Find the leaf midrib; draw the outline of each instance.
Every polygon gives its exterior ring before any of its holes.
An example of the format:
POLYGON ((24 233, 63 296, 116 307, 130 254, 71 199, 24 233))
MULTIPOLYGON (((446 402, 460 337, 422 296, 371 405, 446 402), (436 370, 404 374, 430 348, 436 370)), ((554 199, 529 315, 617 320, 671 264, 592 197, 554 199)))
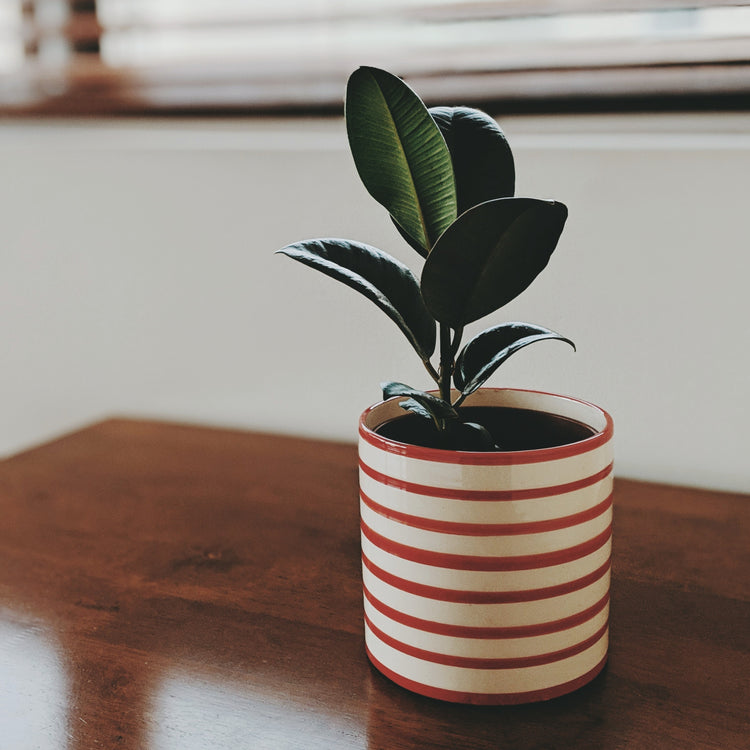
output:
POLYGON ((399 149, 402 155, 407 168, 413 196, 418 207, 418 211, 419 219, 425 241, 427 245, 425 249, 429 250, 431 246, 431 241, 425 220, 424 212, 415 181, 413 168, 403 144, 402 135, 393 116, 392 112, 380 83, 377 79, 373 77, 382 101, 388 114, 388 119, 392 126, 392 130, 396 135, 399 149))

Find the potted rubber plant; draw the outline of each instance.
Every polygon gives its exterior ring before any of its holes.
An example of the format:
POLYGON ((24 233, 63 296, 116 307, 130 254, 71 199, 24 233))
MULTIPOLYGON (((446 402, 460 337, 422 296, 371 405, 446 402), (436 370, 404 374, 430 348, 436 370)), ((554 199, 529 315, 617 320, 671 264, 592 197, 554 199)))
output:
POLYGON ((527 390, 486 388, 485 383, 509 357, 532 343, 569 338, 536 324, 512 322, 491 326, 464 342, 465 327, 502 308, 524 291, 547 265, 567 221, 567 207, 558 201, 515 196, 515 166, 509 143, 493 117, 469 107, 428 107, 402 79, 377 68, 361 67, 352 74, 347 85, 345 114, 348 139, 356 168, 368 192, 386 209, 398 233, 423 259, 420 277, 387 253, 362 242, 333 238, 298 241, 277 251, 344 283, 372 301, 394 321, 421 359, 434 385, 425 391, 396 381, 382 384, 383 400, 364 411, 359 424, 360 494, 366 650, 373 665, 395 683, 424 695, 456 702, 499 704, 543 700, 570 692, 597 676, 607 658, 612 504, 612 420, 603 409, 579 399, 527 390))

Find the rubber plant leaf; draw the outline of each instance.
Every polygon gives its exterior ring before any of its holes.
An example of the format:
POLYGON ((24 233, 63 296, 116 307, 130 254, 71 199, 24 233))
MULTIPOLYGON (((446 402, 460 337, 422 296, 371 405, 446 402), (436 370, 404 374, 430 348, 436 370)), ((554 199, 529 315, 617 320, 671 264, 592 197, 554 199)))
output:
POLYGON ((466 344, 457 357, 454 372, 454 384, 466 397, 482 386, 486 381, 508 358, 521 349, 536 342, 550 339, 563 341, 569 344, 575 349, 574 343, 569 339, 549 329, 537 325, 518 322, 509 322, 488 329, 479 334, 466 344))
POLYGON ((428 309, 437 321, 455 328, 461 327, 499 309, 523 292, 544 268, 556 246, 567 217, 567 209, 563 203, 529 198, 502 198, 483 203, 462 214, 442 235, 425 262, 421 280, 422 294, 428 309))
MULTIPOLYGON (((505 134, 493 118, 479 110, 466 107, 432 107, 428 111, 437 124, 446 142, 451 156, 456 187, 458 216, 478 204, 497 198, 514 196, 515 186, 515 169, 513 155, 505 134)), ((396 224, 401 235, 415 250, 420 251, 420 247, 396 224)))
POLYGON ((513 196, 515 189, 515 170, 512 152, 504 133, 492 117, 479 110, 466 107, 433 107, 428 110, 441 131, 451 155, 456 185, 458 214, 462 213, 476 205, 494 199, 513 196))
POLYGON ((407 266, 379 249, 362 243, 343 239, 328 238, 308 240, 288 245, 277 252, 285 255, 340 281, 371 300, 393 320, 406 336, 423 361, 427 361, 435 350, 436 338, 435 322, 424 305, 417 280, 407 266))
POLYGON ((414 412, 421 416, 431 418, 437 424, 442 425, 451 420, 458 420, 458 414, 449 403, 438 397, 420 390, 414 389, 407 385, 397 382, 388 382, 381 385, 384 400, 398 396, 406 396, 408 400, 399 403, 401 407, 414 412))
POLYGON ((358 173, 369 193, 386 208, 396 222, 413 241, 421 254, 426 257, 436 240, 457 216, 456 192, 450 153, 437 125, 418 95, 398 77, 377 68, 361 67, 350 76, 347 87, 345 112, 348 140, 358 173))

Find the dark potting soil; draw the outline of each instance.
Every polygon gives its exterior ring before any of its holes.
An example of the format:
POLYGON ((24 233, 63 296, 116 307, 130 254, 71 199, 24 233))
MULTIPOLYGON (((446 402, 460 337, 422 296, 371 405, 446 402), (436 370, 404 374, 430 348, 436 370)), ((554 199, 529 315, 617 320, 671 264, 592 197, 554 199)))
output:
MULTIPOLYGON (((505 451, 535 450, 571 444, 591 437, 597 433, 591 427, 575 420, 544 412, 508 407, 460 407, 459 412, 463 421, 478 423, 489 431, 498 449, 505 451)), ((414 414, 408 414, 390 421, 377 428, 376 432, 386 438, 417 446, 432 448, 452 448, 444 444, 431 421, 414 414)))

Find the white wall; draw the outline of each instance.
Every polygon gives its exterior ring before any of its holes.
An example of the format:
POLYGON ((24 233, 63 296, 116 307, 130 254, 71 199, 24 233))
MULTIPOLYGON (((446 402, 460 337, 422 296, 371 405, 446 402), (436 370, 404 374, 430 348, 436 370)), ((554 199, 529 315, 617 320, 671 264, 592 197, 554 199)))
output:
MULTIPOLYGON (((346 288, 271 252, 289 242, 313 236, 341 236, 364 240, 388 250, 416 268, 420 259, 397 238, 382 210, 365 193, 353 170, 341 121, 258 121, 242 122, 0 123, 0 302, 1 398, 0 452, 10 453, 107 415, 140 415, 353 440, 358 412, 379 397, 378 382, 395 378, 421 387, 429 384, 409 345, 381 312, 346 288)), ((750 492, 750 411, 746 388, 750 357, 748 330, 750 115, 507 119, 502 121, 516 153, 520 194, 562 199, 571 209, 568 224, 550 266, 519 299, 485 322, 522 319, 553 327, 577 341, 578 353, 553 341, 529 348, 504 365, 489 384, 533 387, 585 397, 609 409, 615 417, 618 473, 627 476, 750 492)))

